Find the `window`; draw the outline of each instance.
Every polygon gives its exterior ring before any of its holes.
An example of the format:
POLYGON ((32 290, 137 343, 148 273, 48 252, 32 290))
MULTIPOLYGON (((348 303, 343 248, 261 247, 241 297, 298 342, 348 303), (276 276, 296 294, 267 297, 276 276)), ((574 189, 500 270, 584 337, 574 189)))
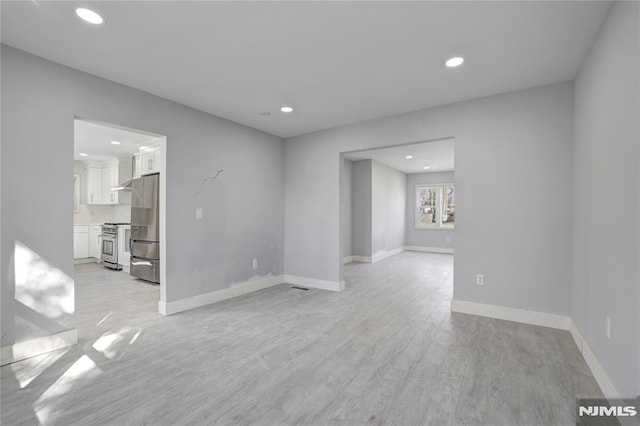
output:
POLYGON ((453 229, 455 224, 455 192, 454 185, 450 184, 442 185, 416 185, 416 206, 415 223, 416 229, 429 229, 434 228, 453 229))

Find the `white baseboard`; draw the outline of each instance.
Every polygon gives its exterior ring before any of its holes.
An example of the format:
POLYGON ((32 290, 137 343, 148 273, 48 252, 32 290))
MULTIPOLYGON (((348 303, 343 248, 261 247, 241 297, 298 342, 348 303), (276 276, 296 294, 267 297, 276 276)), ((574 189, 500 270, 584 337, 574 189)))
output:
POLYGON ((247 281, 227 288, 199 295, 170 302, 159 302, 159 313, 166 316, 225 300, 243 295, 284 283, 284 274, 277 276, 247 281))
POLYGON ((413 251, 437 253, 454 254, 454 249, 418 246, 405 246, 399 248, 374 254, 373 257, 352 255, 343 259, 344 264, 353 262, 372 263, 376 262, 405 251, 413 251))
POLYGON ((345 264, 352 263, 353 261, 353 257, 351 256, 347 256, 343 257, 343 264, 345 264))
POLYGON ((604 368, 579 329, 573 320, 571 318, 569 330, 577 346, 600 387, 605 397, 610 400, 613 399, 623 399, 620 393, 609 377, 604 368))
POLYGON ((77 329, 70 330, 17 343, 11 346, 2 347, 0 350, 0 365, 5 365, 66 347, 74 345, 78 342, 78 336, 77 329))
POLYGON ((405 247, 400 247, 395 249, 387 251, 379 252, 375 253, 372 257, 372 263, 374 263, 405 251, 405 247))
POLYGON ((351 258, 352 262, 371 263, 372 263, 372 257, 362 256, 352 255, 351 258))
POLYGON ((454 249, 450 248, 439 248, 435 247, 417 246, 406 246, 404 250, 411 251, 428 252, 437 253, 454 254, 454 249))
POLYGON ((305 287, 313 288, 332 291, 343 291, 345 287, 345 282, 343 281, 337 282, 297 276, 291 275, 285 275, 284 279, 286 283, 297 285, 305 287))
POLYGON ((570 324, 570 317, 566 316, 535 311, 484 304, 453 299, 451 305, 451 310, 454 312, 476 315, 486 317, 511 321, 528 324, 547 327, 564 330, 569 330, 570 324))
POLYGON ((282 275, 278 276, 248 281, 223 289, 170 302, 164 302, 160 301, 158 304, 159 313, 166 316, 207 305, 232 298, 244 295, 249 293, 285 283, 293 284, 311 288, 334 291, 340 291, 344 290, 345 285, 344 281, 336 282, 315 279, 290 275, 282 275))
POLYGON ((95 258, 91 257, 87 257, 89 258, 84 258, 74 259, 74 264, 80 264, 95 263, 99 263, 99 260, 95 258))

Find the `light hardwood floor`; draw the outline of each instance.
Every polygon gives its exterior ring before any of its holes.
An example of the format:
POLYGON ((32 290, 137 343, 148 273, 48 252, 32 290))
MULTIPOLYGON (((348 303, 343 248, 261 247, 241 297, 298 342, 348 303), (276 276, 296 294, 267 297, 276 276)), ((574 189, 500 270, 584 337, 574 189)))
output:
POLYGON ((339 293, 318 290, 300 291, 287 284, 165 318, 157 314, 158 288, 91 264, 76 266, 77 313, 80 341, 77 346, 1 367, 1 424, 154 425, 426 425, 574 425, 576 396, 603 396, 568 332, 449 312, 452 292, 453 256, 444 254, 405 252, 374 264, 345 265, 346 291, 339 293))

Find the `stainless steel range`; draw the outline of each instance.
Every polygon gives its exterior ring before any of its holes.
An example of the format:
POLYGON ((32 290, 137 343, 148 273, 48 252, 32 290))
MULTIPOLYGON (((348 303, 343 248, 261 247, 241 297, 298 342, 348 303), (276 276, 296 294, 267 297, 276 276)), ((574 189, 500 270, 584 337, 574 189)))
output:
POLYGON ((118 225, 128 225, 128 223, 105 223, 102 227, 101 263, 106 267, 117 270, 121 270, 122 268, 118 261, 118 225))

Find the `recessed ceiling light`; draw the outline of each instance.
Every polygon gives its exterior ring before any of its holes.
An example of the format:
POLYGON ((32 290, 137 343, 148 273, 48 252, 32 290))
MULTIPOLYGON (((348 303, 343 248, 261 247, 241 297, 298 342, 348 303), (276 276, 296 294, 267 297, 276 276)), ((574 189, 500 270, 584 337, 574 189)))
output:
POLYGON ((423 169, 427 170, 431 168, 430 166, 424 166, 423 169))
POLYGON ((76 13, 81 19, 92 24, 98 25, 103 23, 104 19, 99 14, 92 10, 85 8, 77 8, 76 13))
POLYGON ((113 145, 120 145, 120 142, 118 141, 111 141, 110 143, 113 145))
POLYGON ((414 157, 411 155, 407 155, 406 154, 405 159, 411 159, 414 157))
POLYGON ((139 146, 140 151, 141 150, 145 150, 149 148, 150 147, 146 146, 142 145, 143 146, 139 146))
POLYGON ((88 154, 83 152, 80 152, 79 155, 84 157, 88 156, 88 154))
POLYGON ((264 116, 270 116, 271 114, 271 112, 269 111, 263 111, 259 113, 259 115, 264 116))
POLYGON ((464 58, 462 57, 452 57, 446 61, 446 66, 451 68, 460 66, 464 61, 464 58))
POLYGON ((281 112, 285 113, 289 113, 293 112, 294 108, 291 106, 282 106, 280 109, 281 112))

